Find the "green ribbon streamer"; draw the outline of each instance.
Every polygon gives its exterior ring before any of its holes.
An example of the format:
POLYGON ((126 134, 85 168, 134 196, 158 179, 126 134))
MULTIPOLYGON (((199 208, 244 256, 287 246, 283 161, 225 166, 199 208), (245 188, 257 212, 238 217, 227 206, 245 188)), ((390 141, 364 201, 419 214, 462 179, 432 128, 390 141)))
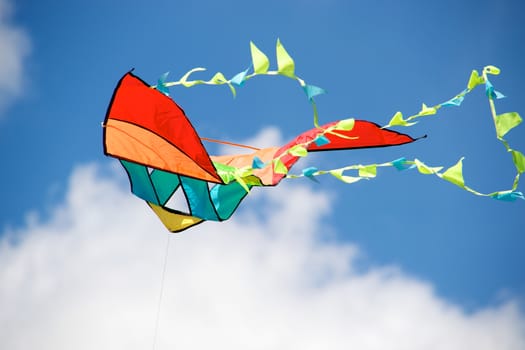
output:
POLYGON ((217 72, 211 79, 207 80, 198 79, 192 80, 189 79, 193 73, 205 71, 207 69, 200 67, 194 68, 187 72, 177 81, 159 83, 159 85, 152 86, 164 92, 169 87, 180 85, 187 87, 192 87, 198 85, 227 85, 230 89, 234 97, 236 96, 236 90, 235 86, 239 87, 243 85, 246 81, 259 75, 267 75, 271 76, 278 75, 286 77, 297 81, 306 93, 308 100, 312 106, 314 125, 319 127, 317 108, 315 102, 314 97, 325 93, 325 90, 317 86, 306 84, 304 80, 299 77, 295 74, 295 63, 293 59, 286 50, 278 38, 276 45, 276 50, 277 70, 270 70, 270 61, 267 55, 260 50, 253 42, 250 42, 250 48, 253 72, 254 73, 248 74, 249 69, 239 73, 230 79, 226 79, 223 73, 217 72))
MULTIPOLYGON (((353 183, 363 179, 369 179, 376 176, 378 167, 393 167, 400 169, 417 168, 420 173, 427 175, 434 175, 478 196, 484 196, 506 201, 512 201, 516 199, 525 199, 522 193, 517 191, 521 174, 525 172, 525 156, 520 151, 512 149, 504 137, 522 122, 520 115, 516 112, 497 114, 494 100, 503 97, 502 93, 496 91, 487 76, 500 74, 499 68, 492 66, 486 66, 480 75, 475 69, 471 72, 466 88, 445 102, 432 106, 428 106, 423 103, 419 112, 405 118, 401 112, 397 112, 383 128, 389 128, 394 126, 409 127, 417 123, 419 118, 436 115, 441 107, 460 106, 466 96, 479 86, 484 84, 497 137, 511 155, 517 172, 511 189, 486 193, 482 193, 466 185, 463 173, 463 157, 454 165, 443 171, 443 166, 429 166, 417 159, 411 160, 400 159, 385 163, 362 165, 351 165, 336 169, 326 170, 318 170, 314 168, 308 168, 298 175, 290 174, 280 158, 285 154, 303 157, 308 156, 307 147, 312 142, 323 142, 326 133, 334 133, 338 130, 352 130, 354 123, 353 119, 343 120, 329 130, 321 130, 316 139, 296 146, 271 162, 275 173, 285 174, 287 178, 307 177, 311 179, 320 175, 329 174, 346 183, 353 183), (346 171, 358 171, 355 175, 345 175, 346 171)), ((306 94, 313 111, 313 123, 315 127, 319 127, 319 116, 314 98, 319 95, 325 93, 324 89, 308 84, 295 74, 295 63, 278 38, 276 48, 277 70, 270 70, 270 59, 254 43, 250 41, 251 65, 253 73, 249 74, 249 69, 237 74, 232 79, 226 79, 223 73, 218 72, 209 80, 190 80, 190 76, 194 73, 206 71, 200 67, 192 69, 186 73, 177 81, 165 82, 166 75, 162 76, 157 86, 152 86, 167 94, 169 87, 179 85, 186 87, 192 87, 198 85, 227 85, 235 97, 236 93, 235 86, 240 87, 247 81, 259 75, 267 75, 271 76, 280 75, 297 81, 306 94)), ((237 181, 248 192, 251 185, 261 185, 252 179, 253 170, 266 165, 254 162, 251 168, 236 169, 219 164, 215 164, 219 174, 226 183, 237 181)))

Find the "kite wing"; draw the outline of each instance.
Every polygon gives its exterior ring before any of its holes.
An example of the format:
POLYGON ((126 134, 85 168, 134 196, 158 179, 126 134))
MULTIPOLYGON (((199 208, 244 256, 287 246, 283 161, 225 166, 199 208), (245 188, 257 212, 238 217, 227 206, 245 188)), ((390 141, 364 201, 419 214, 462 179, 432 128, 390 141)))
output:
POLYGON ((208 183, 223 183, 195 130, 181 108, 171 99, 150 86, 130 72, 123 76, 116 87, 105 118, 103 141, 105 154, 119 159, 126 170, 130 180, 132 193, 145 200, 171 231, 178 231, 192 226, 210 217, 200 203, 198 195, 208 183), (187 198, 193 198, 190 208, 197 208, 196 213, 203 217, 194 217, 192 213, 169 209, 165 206, 173 194, 181 187, 187 198))
POLYGON ((365 148, 387 147, 405 144, 413 142, 417 140, 406 134, 383 128, 377 124, 369 121, 348 119, 334 122, 312 129, 301 134, 278 150, 275 155, 275 158, 280 158, 281 162, 287 169, 285 174, 279 173, 274 173, 272 181, 275 184, 282 179, 295 163, 300 159, 301 155, 295 155, 292 150, 297 147, 303 147, 309 152, 314 152, 338 150, 345 150, 365 148), (346 122, 351 122, 351 128, 339 128, 337 126, 346 122))
POLYGON ((127 160, 153 168, 217 183, 222 183, 198 135, 181 108, 169 97, 152 88, 130 72, 120 80, 114 92, 104 123, 104 153, 117 158, 127 160))

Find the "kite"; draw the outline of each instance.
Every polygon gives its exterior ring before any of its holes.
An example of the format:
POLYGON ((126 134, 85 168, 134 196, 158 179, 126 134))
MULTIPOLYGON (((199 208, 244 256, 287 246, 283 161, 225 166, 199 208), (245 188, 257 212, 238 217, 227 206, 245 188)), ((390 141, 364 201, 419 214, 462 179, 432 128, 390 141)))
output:
POLYGON ((522 193, 517 191, 520 176, 525 170, 525 156, 520 151, 512 149, 504 137, 509 131, 521 123, 522 119, 517 112, 497 114, 494 101, 505 96, 495 89, 488 78, 489 74, 496 75, 500 73, 498 67, 486 66, 480 75, 476 70, 472 71, 466 88, 449 100, 434 106, 423 105, 419 113, 404 118, 401 112, 395 113, 388 124, 381 126, 373 122, 354 118, 339 120, 321 125, 314 97, 326 93, 322 88, 308 84, 296 75, 294 61, 278 39, 276 48, 277 70, 270 70, 269 58, 252 43, 250 45, 252 62, 250 68, 228 79, 219 71, 209 80, 190 80, 190 75, 206 69, 193 68, 176 81, 166 83, 167 73, 160 77, 156 85, 149 85, 131 71, 126 73, 116 86, 103 123, 103 139, 104 153, 119 160, 129 176, 132 193, 146 201, 169 231, 179 232, 205 221, 221 221, 229 219, 252 188, 278 185, 282 180, 306 177, 315 181, 317 176, 329 174, 346 183, 351 183, 376 177, 378 168, 391 167, 401 170, 416 168, 421 174, 434 175, 476 195, 507 201, 525 198, 522 193), (498 138, 511 155, 517 172, 511 189, 484 194, 473 189, 465 184, 462 170, 463 158, 449 168, 429 166, 417 159, 411 160, 401 158, 385 163, 351 165, 336 169, 325 170, 309 167, 296 174, 291 173, 292 165, 311 152, 397 146, 414 142, 419 139, 391 129, 394 127, 408 127, 416 123, 418 118, 435 115, 441 107, 460 106, 466 95, 479 85, 484 85, 498 138), (261 149, 227 142, 221 142, 252 149, 249 154, 210 156, 202 141, 218 141, 200 137, 183 110, 169 95, 169 88, 175 86, 191 87, 197 85, 227 85, 235 97, 237 89, 253 78, 260 75, 283 76, 297 81, 305 93, 313 111, 314 127, 297 136, 285 145, 261 149), (187 203, 184 209, 172 207, 169 200, 181 192, 187 203))

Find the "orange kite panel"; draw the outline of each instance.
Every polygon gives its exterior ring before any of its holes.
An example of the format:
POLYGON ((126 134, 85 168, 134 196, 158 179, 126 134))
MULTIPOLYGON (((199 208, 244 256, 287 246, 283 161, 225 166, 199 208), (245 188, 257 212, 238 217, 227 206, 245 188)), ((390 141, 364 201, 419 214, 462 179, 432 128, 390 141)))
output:
POLYGON ((179 174, 212 182, 221 183, 223 181, 216 177, 215 171, 211 174, 199 164, 195 162, 187 155, 162 138, 148 130, 126 122, 109 119, 106 124, 106 153, 117 158, 125 159, 159 169, 179 174))

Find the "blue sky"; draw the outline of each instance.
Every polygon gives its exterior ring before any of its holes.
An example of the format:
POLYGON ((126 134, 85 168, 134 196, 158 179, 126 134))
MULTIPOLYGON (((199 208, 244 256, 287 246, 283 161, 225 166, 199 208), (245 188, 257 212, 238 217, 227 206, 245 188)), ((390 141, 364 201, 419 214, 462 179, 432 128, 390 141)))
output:
MULTIPOLYGON (((386 124, 397 110, 409 115, 417 112, 423 102, 430 106, 448 100, 465 87, 472 69, 480 70, 487 64, 498 66, 503 73, 490 81, 508 98, 497 101, 498 112, 525 112, 524 78, 525 29, 521 21, 523 6, 520 1, 321 1, 155 1, 56 1, 51 3, 23 0, 8 2, 0 0, 0 42, 12 55, 0 48, 0 61, 6 69, 0 71, 0 150, 4 166, 0 183, 5 200, 0 215, 1 235, 14 242, 55 220, 58 209, 67 207, 74 175, 87 164, 96 164, 120 184, 125 180, 125 173, 112 174, 115 160, 102 156, 102 122, 116 81, 133 67, 136 74, 152 84, 167 70, 174 79, 197 65, 208 68, 205 79, 218 70, 231 77, 250 65, 249 40, 272 58, 278 37, 296 62, 296 73, 310 83, 327 89, 327 94, 316 99, 322 122, 351 117, 386 124)), ((364 271, 389 266, 431 286, 437 295, 468 313, 512 301, 522 305, 525 294, 524 216, 525 202, 508 203, 474 196, 436 178, 419 175, 416 171, 399 172, 386 168, 375 179, 347 185, 330 178, 319 178, 320 184, 296 179, 292 185, 307 190, 313 200, 295 204, 303 209, 298 215, 283 218, 281 224, 287 227, 318 206, 323 218, 314 223, 316 239, 336 247, 355 246, 361 251, 353 266, 364 271)), ((391 161, 400 157, 418 158, 432 165, 450 166, 465 155, 464 172, 467 183, 484 193, 511 187, 515 171, 510 157, 495 137, 487 100, 481 87, 469 94, 460 108, 449 108, 409 129, 398 129, 415 137, 427 134, 428 138, 397 148, 315 154, 310 162, 320 168, 338 167, 349 164, 391 161)), ((234 100, 226 87, 201 87, 172 89, 172 96, 184 109, 201 136, 236 141, 261 139, 261 130, 273 131, 282 143, 312 126, 311 111, 302 91, 290 80, 261 76, 242 87, 234 100)), ((265 226, 275 212, 260 200, 279 196, 279 187, 245 200, 240 215, 256 215, 265 226)), ((525 151, 525 129, 521 126, 507 134, 514 149, 525 151)), ((215 231, 214 243, 233 226, 208 222, 197 229, 215 231)), ((218 151, 214 145, 209 145, 211 153, 218 151)), ((282 195, 291 191, 285 184, 282 195)), ((246 236, 254 228, 246 227, 246 236)), ((151 215, 144 205, 144 215, 151 215)))

